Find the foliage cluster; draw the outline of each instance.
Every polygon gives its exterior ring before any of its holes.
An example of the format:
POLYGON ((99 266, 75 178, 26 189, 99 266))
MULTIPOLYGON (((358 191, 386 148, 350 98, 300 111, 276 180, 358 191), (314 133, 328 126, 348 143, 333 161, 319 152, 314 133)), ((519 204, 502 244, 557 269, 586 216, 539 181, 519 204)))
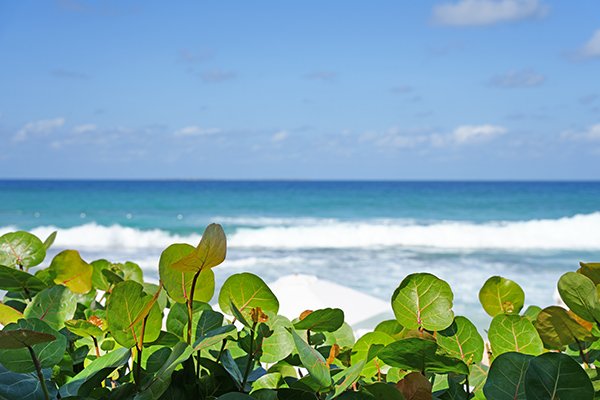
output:
POLYGON ((210 224, 196 247, 186 244, 173 244, 163 251, 159 263, 160 284, 144 283, 141 267, 131 262, 113 263, 106 260, 84 261, 76 250, 60 251, 45 268, 37 268, 33 275, 28 269, 41 265, 54 239, 54 233, 44 242, 28 232, 14 232, 0 236, 0 288, 6 292, 0 306, 0 398, 25 400, 74 399, 129 399, 142 400, 175 399, 265 400, 368 399, 396 400, 409 399, 599 399, 600 385, 596 367, 600 353, 600 296, 600 264, 584 264, 575 272, 567 272, 558 281, 558 291, 569 310, 555 305, 542 309, 533 305, 523 311, 525 296, 519 284, 496 275, 485 282, 478 296, 485 311, 492 317, 486 343, 470 319, 453 314, 453 292, 446 282, 426 272, 407 275, 392 295, 391 304, 396 319, 381 322, 375 329, 356 340, 340 309, 307 310, 292 321, 278 313, 279 301, 260 277, 247 273, 234 274, 225 281, 218 295, 218 309, 210 305, 215 289, 214 269, 226 257, 226 237, 220 225, 210 224))

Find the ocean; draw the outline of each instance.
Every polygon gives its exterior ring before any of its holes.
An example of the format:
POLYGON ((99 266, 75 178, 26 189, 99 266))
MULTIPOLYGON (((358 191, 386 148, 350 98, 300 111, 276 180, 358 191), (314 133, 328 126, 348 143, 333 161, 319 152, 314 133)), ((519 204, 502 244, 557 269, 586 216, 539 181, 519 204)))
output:
POLYGON ((430 272, 450 283, 455 295, 455 313, 469 317, 485 328, 490 321, 478 304, 478 291, 488 277, 498 274, 514 280, 525 289, 526 303, 544 307, 556 302, 556 281, 563 272, 577 269, 579 261, 600 261, 600 182, 315 182, 293 181, 66 181, 0 180, 0 234, 18 229, 31 231, 43 239, 55 229, 59 234, 48 259, 62 249, 77 248, 88 262, 102 257, 114 261, 134 261, 144 269, 147 278, 156 280, 158 261, 162 250, 174 242, 197 243, 205 226, 212 222, 223 224, 229 241, 227 260, 215 270, 218 286, 231 274, 244 271, 255 273, 268 282, 293 273, 314 275, 386 300, 407 274, 423 271, 430 272))

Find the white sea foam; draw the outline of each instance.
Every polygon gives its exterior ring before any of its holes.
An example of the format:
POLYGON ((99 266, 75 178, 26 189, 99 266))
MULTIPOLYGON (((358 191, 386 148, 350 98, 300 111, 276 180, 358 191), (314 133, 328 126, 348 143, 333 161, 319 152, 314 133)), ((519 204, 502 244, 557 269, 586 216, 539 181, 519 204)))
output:
MULTIPOLYGON (((592 250, 600 249, 600 211, 596 213, 553 219, 505 222, 491 222, 479 224, 471 222, 449 221, 426 224, 418 224, 408 221, 369 221, 345 222, 334 220, 324 220, 320 223, 302 224, 301 220, 292 226, 264 226, 256 228, 242 227, 228 235, 230 248, 253 248, 299 249, 308 248, 366 248, 391 246, 454 249, 494 249, 503 250, 551 249, 592 250)), ((59 231, 56 243, 57 247, 130 249, 163 248, 175 242, 198 243, 199 235, 181 236, 157 229, 143 230, 118 225, 106 226, 91 223, 62 230, 51 226, 33 228, 31 232, 43 238, 55 230, 59 231)), ((0 233, 11 231, 17 227, 0 227, 0 233)))

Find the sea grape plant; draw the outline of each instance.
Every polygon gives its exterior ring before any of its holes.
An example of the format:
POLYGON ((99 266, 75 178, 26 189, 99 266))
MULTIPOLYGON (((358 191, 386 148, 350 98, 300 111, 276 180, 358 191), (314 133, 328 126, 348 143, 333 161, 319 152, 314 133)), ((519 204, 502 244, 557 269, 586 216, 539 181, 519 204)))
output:
POLYGON ((157 400, 162 399, 276 400, 359 399, 377 400, 468 399, 600 399, 600 379, 596 369, 600 364, 600 325, 600 263, 582 263, 577 271, 565 273, 558 282, 558 290, 566 308, 557 305, 525 308, 525 295, 518 283, 497 275, 488 279, 478 293, 482 308, 492 318, 485 339, 469 318, 453 314, 453 293, 448 283, 429 273, 414 273, 404 278, 390 299, 395 319, 383 321, 356 341, 351 327, 344 320, 344 310, 333 308, 307 310, 291 319, 279 314, 279 299, 261 278, 248 272, 231 275, 223 284, 215 300, 215 268, 226 259, 226 237, 221 226, 213 223, 206 228, 198 245, 175 243, 164 250, 158 263, 158 284, 144 281, 142 268, 131 262, 115 263, 103 259, 86 262, 76 250, 63 250, 44 265, 47 250, 54 242, 56 232, 44 241, 22 230, 0 236, 0 290, 4 291, 0 314, 0 399, 40 400, 69 399, 157 400))

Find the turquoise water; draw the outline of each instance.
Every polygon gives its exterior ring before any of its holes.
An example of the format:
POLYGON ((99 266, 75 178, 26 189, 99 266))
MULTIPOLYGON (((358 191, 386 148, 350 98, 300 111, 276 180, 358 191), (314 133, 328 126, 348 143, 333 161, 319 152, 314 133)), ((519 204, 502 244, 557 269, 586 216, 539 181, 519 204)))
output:
POLYGON ((103 257, 118 261, 128 259, 139 263, 154 278, 160 252, 169 244, 178 241, 196 243, 205 224, 218 221, 226 228, 230 246, 227 262, 216 270, 219 283, 232 273, 244 270, 259 274, 269 281, 291 273, 312 274, 387 299, 404 276, 415 271, 429 271, 449 281, 455 290, 457 311, 481 320, 485 319, 477 304, 477 292, 487 277, 498 273, 515 280, 525 288, 528 302, 544 306, 554 302, 556 280, 564 271, 575 269, 579 260, 600 260, 600 182, 234 182, 200 181, 0 181, 0 232, 27 228, 42 237, 56 228, 59 232, 54 251, 77 247, 88 260, 103 257))

